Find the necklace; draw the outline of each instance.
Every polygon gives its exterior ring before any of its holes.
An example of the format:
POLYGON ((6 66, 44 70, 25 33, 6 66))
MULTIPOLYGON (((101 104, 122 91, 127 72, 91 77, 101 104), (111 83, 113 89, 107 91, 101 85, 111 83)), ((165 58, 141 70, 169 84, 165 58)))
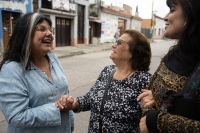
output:
POLYGON ((43 59, 43 71, 42 71, 45 75, 44 67, 44 65, 47 70, 48 71, 51 73, 46 64, 44 58, 43 59))
MULTIPOLYGON (((120 81, 116 86, 109 88, 112 89, 113 89, 117 87, 121 84, 123 80, 129 77, 134 70, 132 72, 131 70, 131 74, 130 72, 122 81, 121 79, 121 83, 120 81)), ((112 79, 113 81, 113 78, 112 79)))

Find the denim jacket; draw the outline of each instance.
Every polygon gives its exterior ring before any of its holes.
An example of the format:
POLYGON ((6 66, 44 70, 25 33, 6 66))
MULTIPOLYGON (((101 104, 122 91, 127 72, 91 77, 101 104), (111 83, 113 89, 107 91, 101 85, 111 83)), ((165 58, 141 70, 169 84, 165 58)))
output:
POLYGON ((49 60, 51 72, 52 77, 54 82, 49 79, 46 74, 45 74, 31 63, 31 67, 23 73, 23 68, 22 63, 14 62, 14 61, 4 64, 0 72, 0 107, 5 117, 8 124, 7 127, 7 133, 71 133, 71 127, 74 127, 74 119, 72 111, 61 112, 55 105, 55 101, 59 99, 61 95, 68 94, 68 83, 65 76, 62 68, 57 57, 52 53, 48 53, 49 60))

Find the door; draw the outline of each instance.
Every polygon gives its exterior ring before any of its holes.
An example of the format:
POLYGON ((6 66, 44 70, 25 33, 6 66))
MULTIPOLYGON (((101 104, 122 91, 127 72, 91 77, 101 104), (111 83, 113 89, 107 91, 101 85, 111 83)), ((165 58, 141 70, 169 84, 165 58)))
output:
POLYGON ((84 6, 78 5, 78 44, 83 44, 84 42, 84 6))
POLYGON ((3 28, 3 40, 4 50, 6 50, 8 45, 9 40, 12 34, 13 30, 15 27, 16 22, 19 17, 20 19, 20 13, 16 13, 12 12, 2 11, 3 25, 2 24, 3 28))
POLYGON ((119 19, 118 22, 118 28, 120 31, 120 37, 122 35, 125 29, 125 20, 119 19))
POLYGON ((70 36, 71 28, 70 30, 71 21, 70 19, 60 18, 56 18, 56 45, 57 47, 66 46, 70 46, 70 36))
POLYGON ((89 44, 92 44, 92 32, 93 26, 93 22, 89 21, 89 44))

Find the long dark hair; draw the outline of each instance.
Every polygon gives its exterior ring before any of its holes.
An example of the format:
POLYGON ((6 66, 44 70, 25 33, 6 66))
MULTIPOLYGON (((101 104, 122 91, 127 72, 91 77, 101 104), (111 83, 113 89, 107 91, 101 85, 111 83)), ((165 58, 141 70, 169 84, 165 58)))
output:
POLYGON ((167 0, 167 4, 170 9, 174 3, 175 5, 180 4, 182 8, 183 16, 187 19, 187 23, 183 32, 179 39, 177 40, 177 44, 170 48, 170 49, 167 55, 168 55, 169 59, 171 55, 177 50, 182 58, 187 62, 188 62, 194 65, 195 61, 195 59, 199 58, 200 60, 200 19, 199 15, 200 11, 200 0, 167 0))
POLYGON ((23 66, 23 71, 27 70, 30 66, 31 54, 31 45, 32 39, 34 35, 35 27, 40 23, 45 20, 46 20, 51 27, 52 23, 51 20, 47 17, 38 13, 27 13, 17 20, 17 22, 12 35, 8 43, 8 46, 6 50, 3 54, 3 59, 0 64, 0 72, 1 70, 1 69, 4 64, 12 61, 21 62, 23 66))

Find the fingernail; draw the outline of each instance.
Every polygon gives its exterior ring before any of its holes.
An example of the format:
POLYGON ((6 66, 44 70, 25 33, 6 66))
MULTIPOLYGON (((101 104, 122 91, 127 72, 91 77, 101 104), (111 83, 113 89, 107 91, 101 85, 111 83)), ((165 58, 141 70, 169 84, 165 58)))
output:
POLYGON ((62 109, 64 108, 63 106, 62 109))
POLYGON ((138 102, 138 99, 137 100, 138 102))

